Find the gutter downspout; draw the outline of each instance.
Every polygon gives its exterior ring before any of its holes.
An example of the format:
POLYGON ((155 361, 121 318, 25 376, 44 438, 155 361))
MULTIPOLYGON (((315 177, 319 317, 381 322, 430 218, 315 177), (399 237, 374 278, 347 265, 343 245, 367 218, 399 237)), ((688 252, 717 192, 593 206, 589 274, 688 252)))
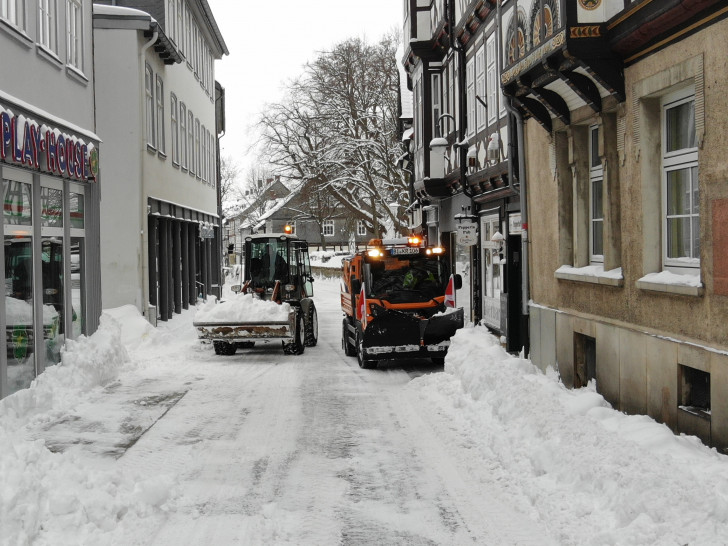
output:
MULTIPOLYGON (((140 155, 139 170, 140 192, 140 237, 141 241, 140 252, 141 296, 140 300, 141 312, 149 322, 149 284, 147 271, 149 266, 147 247, 148 243, 146 189, 144 178, 144 155, 146 147, 144 134, 142 134, 142 149, 140 155)), ((142 122, 142 127, 146 128, 145 112, 146 90, 145 82, 146 70, 146 52, 158 39, 158 31, 155 26, 152 38, 141 47, 139 56, 141 93, 139 102, 140 118, 142 122)))
MULTIPOLYGON (((509 96, 505 103, 506 110, 516 119, 518 162, 519 195, 522 221, 521 247, 522 263, 522 275, 521 284, 522 296, 521 309, 522 317, 529 317, 529 271, 528 248, 528 217, 527 194, 527 180, 525 167, 524 124, 523 115, 512 105, 512 100, 509 96)), ((502 10, 501 5, 499 1, 497 5, 498 33, 498 46, 499 56, 502 60, 502 10)), ((509 175, 512 181, 513 165, 512 147, 509 156, 509 175)), ((509 137, 509 146, 511 140, 509 137)))

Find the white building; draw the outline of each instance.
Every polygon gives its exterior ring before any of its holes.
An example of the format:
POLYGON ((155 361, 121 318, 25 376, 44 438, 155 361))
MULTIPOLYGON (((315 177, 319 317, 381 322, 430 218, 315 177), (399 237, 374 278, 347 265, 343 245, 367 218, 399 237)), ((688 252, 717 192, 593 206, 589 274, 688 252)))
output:
POLYGON ((115 1, 113 6, 95 4, 94 9, 95 63, 97 74, 97 109, 98 131, 105 143, 103 159, 107 174, 102 199, 101 255, 103 304, 104 308, 133 304, 151 321, 166 320, 195 302, 198 296, 218 292, 220 280, 220 232, 218 210, 218 171, 216 102, 221 88, 214 84, 214 62, 228 52, 206 0, 115 1))
POLYGON ((0 339, 0 398, 24 388, 49 365, 59 362, 61 348, 66 338, 96 331, 101 308, 98 249, 99 245, 99 143, 94 119, 94 72, 92 34, 92 5, 88 0, 1 0, 0 5, 0 171, 4 200, 2 225, 4 242, 0 249, 5 271, 5 297, 0 309, 0 327, 7 332, 0 339))

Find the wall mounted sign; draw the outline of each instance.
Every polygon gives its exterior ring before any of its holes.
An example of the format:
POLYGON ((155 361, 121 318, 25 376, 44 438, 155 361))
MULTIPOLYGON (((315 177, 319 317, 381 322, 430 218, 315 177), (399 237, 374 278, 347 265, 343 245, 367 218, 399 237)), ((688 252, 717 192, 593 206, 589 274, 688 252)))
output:
POLYGON ((457 223, 457 237, 456 235, 457 244, 463 246, 472 246, 476 244, 478 239, 477 228, 477 224, 473 222, 457 223))
POLYGON ((80 181, 96 180, 98 173, 98 152, 92 143, 87 143, 77 136, 65 133, 58 128, 39 123, 21 114, 16 114, 0 105, 0 161, 21 166, 80 181))

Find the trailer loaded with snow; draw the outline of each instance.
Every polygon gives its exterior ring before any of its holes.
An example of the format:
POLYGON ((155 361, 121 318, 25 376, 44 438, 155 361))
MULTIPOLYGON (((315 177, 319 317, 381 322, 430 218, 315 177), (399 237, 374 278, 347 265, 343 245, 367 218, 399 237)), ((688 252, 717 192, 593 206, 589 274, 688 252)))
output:
POLYGON ((197 311, 193 324, 197 331, 199 338, 212 341, 216 355, 233 355, 238 348, 252 347, 257 343, 280 342, 286 354, 303 354, 305 346, 316 346, 318 338, 318 321, 316 308, 313 299, 313 286, 307 242, 288 234, 267 234, 246 237, 245 245, 243 284, 232 287, 235 296, 218 303, 209 303, 197 311))
POLYGON ((455 291, 463 285, 460 275, 452 274, 449 254, 445 248, 438 246, 428 246, 419 236, 392 240, 372 239, 366 249, 342 260, 342 281, 341 306, 344 313, 342 329, 342 345, 346 355, 358 357, 359 366, 363 368, 375 368, 380 360, 423 357, 442 363, 450 344, 450 339, 464 323, 463 309, 455 306, 455 291))

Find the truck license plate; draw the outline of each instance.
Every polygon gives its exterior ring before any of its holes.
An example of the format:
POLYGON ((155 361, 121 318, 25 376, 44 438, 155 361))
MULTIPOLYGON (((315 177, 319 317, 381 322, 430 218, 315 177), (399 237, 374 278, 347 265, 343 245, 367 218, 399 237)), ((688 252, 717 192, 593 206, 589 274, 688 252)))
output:
POLYGON ((403 247, 399 248, 391 248, 391 255, 414 255, 419 254, 420 250, 419 248, 411 247, 403 247))

